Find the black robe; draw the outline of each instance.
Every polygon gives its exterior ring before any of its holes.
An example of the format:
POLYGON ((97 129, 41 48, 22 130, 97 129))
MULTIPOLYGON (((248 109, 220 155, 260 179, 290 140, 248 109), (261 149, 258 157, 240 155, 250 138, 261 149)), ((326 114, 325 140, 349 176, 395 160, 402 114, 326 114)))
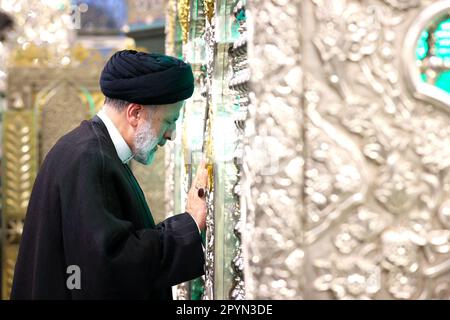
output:
POLYGON ((11 299, 172 299, 171 286, 201 276, 204 272, 204 258, 200 235, 196 223, 188 213, 173 216, 155 226, 141 190, 128 168, 120 160, 106 128, 99 117, 95 116, 61 138, 46 156, 35 182, 29 203, 14 276, 11 299), (74 272, 67 268, 72 265, 79 266, 81 273, 81 288, 69 290, 66 281, 74 272))

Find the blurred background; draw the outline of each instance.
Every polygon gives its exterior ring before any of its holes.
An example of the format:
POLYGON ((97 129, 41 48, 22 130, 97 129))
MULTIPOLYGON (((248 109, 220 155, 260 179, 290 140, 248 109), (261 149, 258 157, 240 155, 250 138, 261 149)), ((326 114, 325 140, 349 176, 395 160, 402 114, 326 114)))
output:
MULTIPOLYGON (((104 99, 97 80, 105 62, 116 50, 133 49, 150 52, 164 53, 165 41, 164 31, 166 0, 136 1, 72 1, 68 0, 30 1, 0 0, 0 99, 2 134, 1 152, 2 166, 2 269, 2 298, 8 299, 17 251, 30 192, 40 164, 51 147, 61 136, 77 126, 82 120, 91 118, 102 107, 104 99)), ((164 154, 159 152, 153 171, 133 161, 132 167, 143 188, 156 220, 161 221, 164 217, 164 154)))
POLYGON ((174 287, 174 297, 178 299, 449 299, 450 295, 450 0, 411 0, 93 0, 0 0, 0 49, 1 199, 2 299, 8 299, 29 196, 41 162, 58 138, 98 111, 104 100, 98 85, 98 76, 106 60, 115 50, 130 49, 170 54, 192 64, 196 88, 178 120, 176 141, 167 144, 150 167, 132 164, 156 221, 183 211, 187 193, 201 155, 206 154, 209 176, 207 231, 203 234, 206 251, 206 276, 174 287))

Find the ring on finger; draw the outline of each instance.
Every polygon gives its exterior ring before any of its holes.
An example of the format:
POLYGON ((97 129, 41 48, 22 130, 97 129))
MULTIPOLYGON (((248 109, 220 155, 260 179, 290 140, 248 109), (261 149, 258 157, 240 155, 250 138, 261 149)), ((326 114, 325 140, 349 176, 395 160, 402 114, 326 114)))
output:
POLYGON ((203 188, 199 188, 197 194, 200 198, 204 198, 204 197, 206 193, 205 194, 205 189, 203 188))

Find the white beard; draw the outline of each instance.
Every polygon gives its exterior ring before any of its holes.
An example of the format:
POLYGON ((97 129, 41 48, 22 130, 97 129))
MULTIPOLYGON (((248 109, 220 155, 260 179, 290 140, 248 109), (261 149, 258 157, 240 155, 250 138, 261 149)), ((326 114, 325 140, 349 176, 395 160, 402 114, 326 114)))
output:
POLYGON ((153 134, 150 122, 147 121, 139 127, 136 132, 134 142, 135 148, 135 152, 134 159, 140 163, 147 165, 151 164, 153 162, 155 154, 157 150, 158 141, 159 141, 158 137, 154 134, 153 134))

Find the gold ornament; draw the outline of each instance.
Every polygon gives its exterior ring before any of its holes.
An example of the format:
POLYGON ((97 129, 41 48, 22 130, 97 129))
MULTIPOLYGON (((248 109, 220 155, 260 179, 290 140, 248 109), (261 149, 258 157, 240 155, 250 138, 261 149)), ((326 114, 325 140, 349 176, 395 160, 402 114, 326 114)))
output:
POLYGON ((183 35, 182 34, 183 42, 185 44, 188 40, 189 35, 190 15, 190 0, 179 0, 177 8, 178 12, 178 16, 182 31, 183 35))
POLYGON ((209 23, 211 23, 212 17, 213 17, 215 12, 214 11, 214 5, 215 1, 213 0, 203 0, 204 2, 204 6, 205 14, 207 18, 209 23))

